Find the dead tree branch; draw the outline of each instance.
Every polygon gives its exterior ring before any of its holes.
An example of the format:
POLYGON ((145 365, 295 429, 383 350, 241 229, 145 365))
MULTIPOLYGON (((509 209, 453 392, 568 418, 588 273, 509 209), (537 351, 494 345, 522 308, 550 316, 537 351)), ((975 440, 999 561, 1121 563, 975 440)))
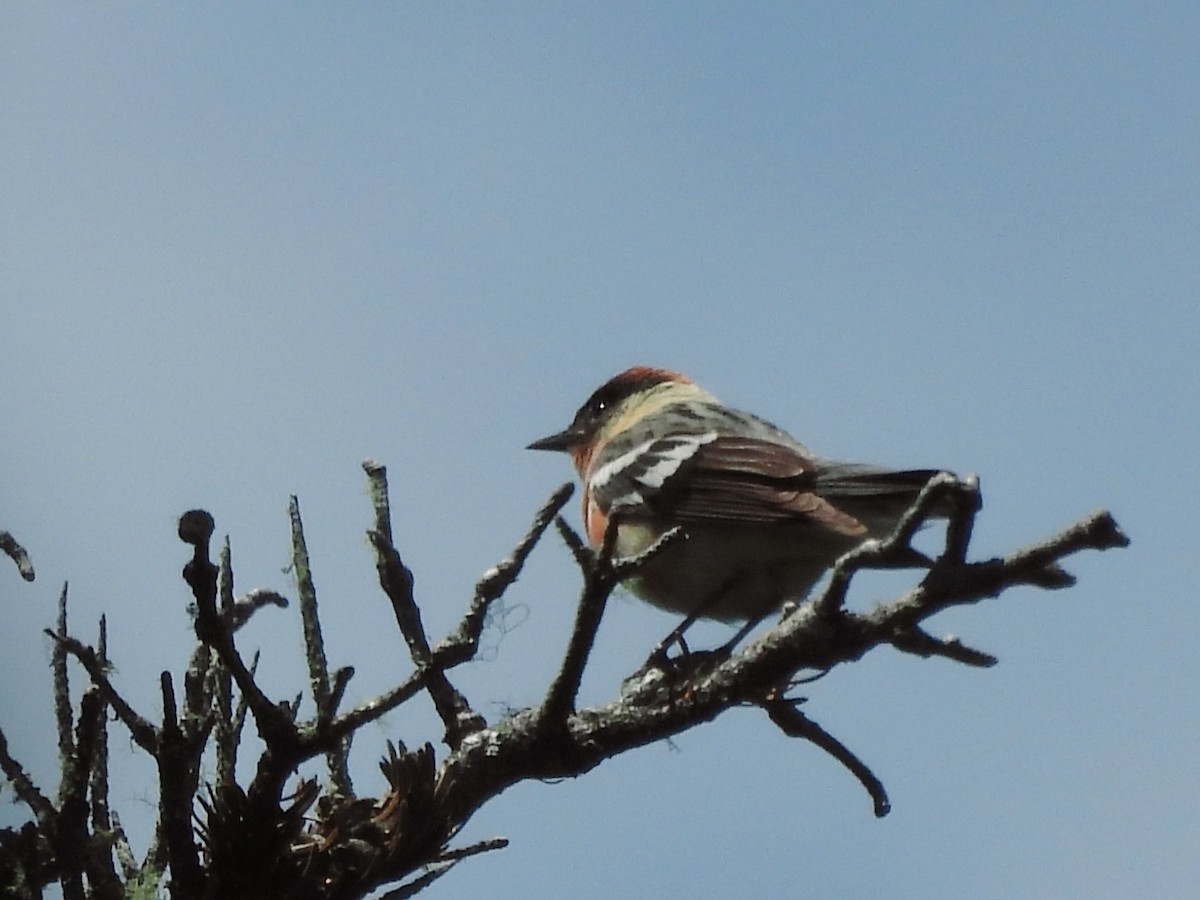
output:
POLYGON ((27 551, 21 545, 8 531, 0 529, 0 550, 11 558, 16 565, 19 573, 25 581, 35 581, 35 571, 27 551))
POLYGON ((16 896, 40 896, 41 886, 57 879, 65 897, 117 897, 133 883, 154 885, 168 868, 172 900, 271 898, 350 900, 391 884, 390 898, 411 897, 468 857, 504 847, 504 838, 452 847, 463 826, 489 800, 520 781, 575 777, 620 753, 680 734, 737 707, 758 707, 786 735, 807 741, 830 755, 861 783, 879 817, 891 809, 884 785, 859 756, 805 713, 787 692, 806 672, 826 673, 879 647, 981 667, 995 665, 994 655, 927 631, 925 621, 946 608, 979 602, 1018 585, 1057 590, 1075 584, 1061 563, 1076 551, 1122 547, 1129 543, 1108 513, 1096 513, 1037 543, 1001 557, 971 561, 968 548, 980 503, 978 482, 942 473, 931 480, 889 538, 865 543, 838 560, 822 593, 792 609, 739 651, 686 652, 671 660, 661 653, 624 682, 615 698, 597 708, 577 709, 577 695, 609 597, 615 587, 685 533, 676 529, 635 559, 614 558, 612 527, 599 553, 591 551, 559 515, 573 491, 568 484, 554 491, 510 556, 483 575, 455 630, 431 644, 415 595, 415 581, 394 544, 385 468, 369 460, 365 465, 375 518, 368 532, 381 585, 412 661, 412 670, 385 694, 338 713, 353 668, 328 666, 298 503, 292 498, 289 514, 314 717, 299 719, 300 700, 277 702, 256 684, 257 652, 248 665, 235 644, 237 630, 256 609, 287 602, 272 592, 253 592, 235 601, 228 539, 216 566, 209 557, 214 518, 201 509, 180 518, 179 537, 193 548, 183 575, 194 597, 197 645, 184 675, 181 704, 170 672, 161 673, 162 724, 157 726, 134 710, 112 683, 103 624, 98 650, 67 633, 65 589, 54 639, 55 711, 64 765, 56 802, 34 785, 0 733, 0 768, 34 818, 23 829, 0 831, 0 886, 16 896), (454 668, 476 657, 489 611, 513 587, 530 553, 553 522, 580 568, 583 583, 574 625, 559 667, 540 704, 489 724, 450 679, 454 668), (154 845, 138 868, 115 813, 107 807, 106 708, 158 764, 159 818, 154 845), (346 760, 350 740, 360 728, 424 693, 444 725, 442 758, 428 742, 390 744, 379 768, 385 782, 378 797, 356 796, 346 760), (914 569, 916 585, 888 602, 857 612, 846 603, 856 574, 866 569, 914 569), (264 743, 253 776, 243 787, 235 767, 247 715, 264 743), (934 517, 946 517, 943 546, 934 560, 913 548, 913 536, 934 517), (74 713, 67 676, 68 657, 81 664, 91 684, 74 713), (324 755, 329 760, 330 784, 296 778, 299 765, 324 755), (212 739, 216 781, 201 786, 201 762, 212 739))

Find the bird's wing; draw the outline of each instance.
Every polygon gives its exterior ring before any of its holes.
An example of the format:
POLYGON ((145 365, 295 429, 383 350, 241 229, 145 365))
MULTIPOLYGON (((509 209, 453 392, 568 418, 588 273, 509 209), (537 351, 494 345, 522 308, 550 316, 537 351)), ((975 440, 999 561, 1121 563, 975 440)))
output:
MULTIPOLYGON (((859 519, 873 535, 889 532, 916 500, 929 481, 942 470, 934 469, 896 470, 861 464, 821 460, 818 466, 816 490, 821 496, 830 500, 841 510, 859 519)), ((951 506, 947 501, 934 506, 929 512, 934 516, 945 517, 951 514, 951 506)))
POLYGON ((859 520, 835 507, 817 493, 817 465, 800 447, 762 438, 710 431, 696 434, 678 434, 657 438, 650 437, 626 449, 614 446, 601 456, 591 478, 592 497, 603 510, 660 515, 677 522, 773 523, 805 521, 850 537, 865 533, 865 527, 859 520))

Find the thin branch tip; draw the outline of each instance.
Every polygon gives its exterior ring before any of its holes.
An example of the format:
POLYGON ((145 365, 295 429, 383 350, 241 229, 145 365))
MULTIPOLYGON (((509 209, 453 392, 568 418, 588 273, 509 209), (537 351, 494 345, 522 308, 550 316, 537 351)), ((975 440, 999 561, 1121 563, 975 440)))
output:
POLYGON ((586 572, 593 561, 591 552, 575 529, 560 515, 556 515, 554 519, 554 525, 560 537, 569 550, 582 571, 586 572))
POLYGON ((575 492, 575 484, 572 482, 565 482, 554 490, 549 499, 543 508, 547 508, 553 506, 560 509, 568 502, 575 492))
POLYGON ((872 800, 874 815, 878 818, 885 817, 892 809, 884 784, 865 763, 839 740, 798 709, 798 702, 774 693, 760 704, 772 722, 786 735, 806 740, 823 750, 844 766, 860 783, 872 800))
POLYGON ((1088 521, 1089 531, 1095 542, 1094 546, 1098 549, 1110 549, 1127 547, 1131 543, 1130 539, 1124 532, 1108 510, 1100 510, 1092 515, 1088 521))
POLYGON ((1056 563, 1049 563, 1041 570, 1032 574, 1028 583, 1047 590, 1058 590, 1076 586, 1077 578, 1056 563))
POLYGON ((672 545, 688 540, 688 533, 679 526, 675 526, 662 534, 647 548, 634 556, 620 558, 612 560, 610 564, 613 576, 622 581, 656 558, 672 545))
POLYGON ((16 565, 19 573, 25 581, 30 582, 35 581, 35 571, 27 551, 7 530, 0 530, 0 550, 10 557, 16 565))
POLYGON ((990 668, 1000 662, 996 656, 966 645, 957 637, 936 638, 916 625, 896 632, 891 642, 896 649, 915 655, 928 658, 936 656, 946 658, 967 665, 980 668, 990 668))

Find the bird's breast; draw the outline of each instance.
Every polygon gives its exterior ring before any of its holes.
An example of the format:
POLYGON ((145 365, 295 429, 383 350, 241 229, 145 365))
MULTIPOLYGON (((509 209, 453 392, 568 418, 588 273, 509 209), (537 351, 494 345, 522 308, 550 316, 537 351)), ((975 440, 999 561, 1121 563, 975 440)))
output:
MULTIPOLYGON (((685 525, 683 537, 664 548, 624 583, 627 588, 654 606, 685 615, 698 611, 702 617, 730 621, 745 621, 771 613, 790 600, 801 601, 837 558, 858 541, 798 523, 753 526, 685 525)), ((616 552, 619 557, 635 556, 648 550, 670 527, 668 523, 653 519, 622 521, 618 526, 616 552)))

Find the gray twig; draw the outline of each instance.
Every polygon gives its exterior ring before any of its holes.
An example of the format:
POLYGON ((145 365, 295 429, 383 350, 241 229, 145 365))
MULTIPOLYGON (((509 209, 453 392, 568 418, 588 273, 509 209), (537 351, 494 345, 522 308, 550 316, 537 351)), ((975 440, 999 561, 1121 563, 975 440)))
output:
POLYGON ((432 652, 442 668, 450 668, 474 657, 478 650, 480 638, 491 606, 515 583, 528 557, 550 524, 573 494, 573 484, 567 483, 558 488, 537 512, 529 529, 510 555, 483 574, 477 582, 474 595, 467 612, 452 635, 437 644, 432 652))
POLYGON ((364 465, 376 505, 376 527, 367 532, 375 549, 380 584, 391 603, 397 624, 408 646, 411 657, 418 670, 423 673, 424 684, 446 729, 445 740, 452 747, 457 747, 465 735, 484 727, 485 720, 472 709, 465 697, 451 684, 444 671, 434 660, 414 595, 414 579, 391 540, 390 522, 383 528, 380 519, 390 511, 387 499, 386 468, 370 461, 364 465))
MULTIPOLYGON (((68 654, 60 640, 53 644, 51 656, 53 679, 54 703, 60 761, 65 766, 75 757, 75 747, 73 734, 74 724, 70 695, 67 662, 68 654)), ((58 601, 56 627, 55 633, 60 638, 66 638, 68 634, 67 620, 68 616, 67 606, 68 584, 64 582, 58 601)), ((65 781, 60 783, 60 805, 63 799, 61 793, 66 788, 65 781)))
POLYGON ((771 720, 787 735, 807 740, 828 753, 847 768, 859 781, 871 797, 876 817, 881 818, 887 815, 892 807, 882 783, 866 764, 862 761, 840 741, 799 710, 796 702, 773 694, 761 704, 771 720))
POLYGON ((19 574, 26 581, 35 581, 35 572, 29 556, 27 552, 7 530, 0 530, 0 550, 10 557, 17 566, 19 574))

